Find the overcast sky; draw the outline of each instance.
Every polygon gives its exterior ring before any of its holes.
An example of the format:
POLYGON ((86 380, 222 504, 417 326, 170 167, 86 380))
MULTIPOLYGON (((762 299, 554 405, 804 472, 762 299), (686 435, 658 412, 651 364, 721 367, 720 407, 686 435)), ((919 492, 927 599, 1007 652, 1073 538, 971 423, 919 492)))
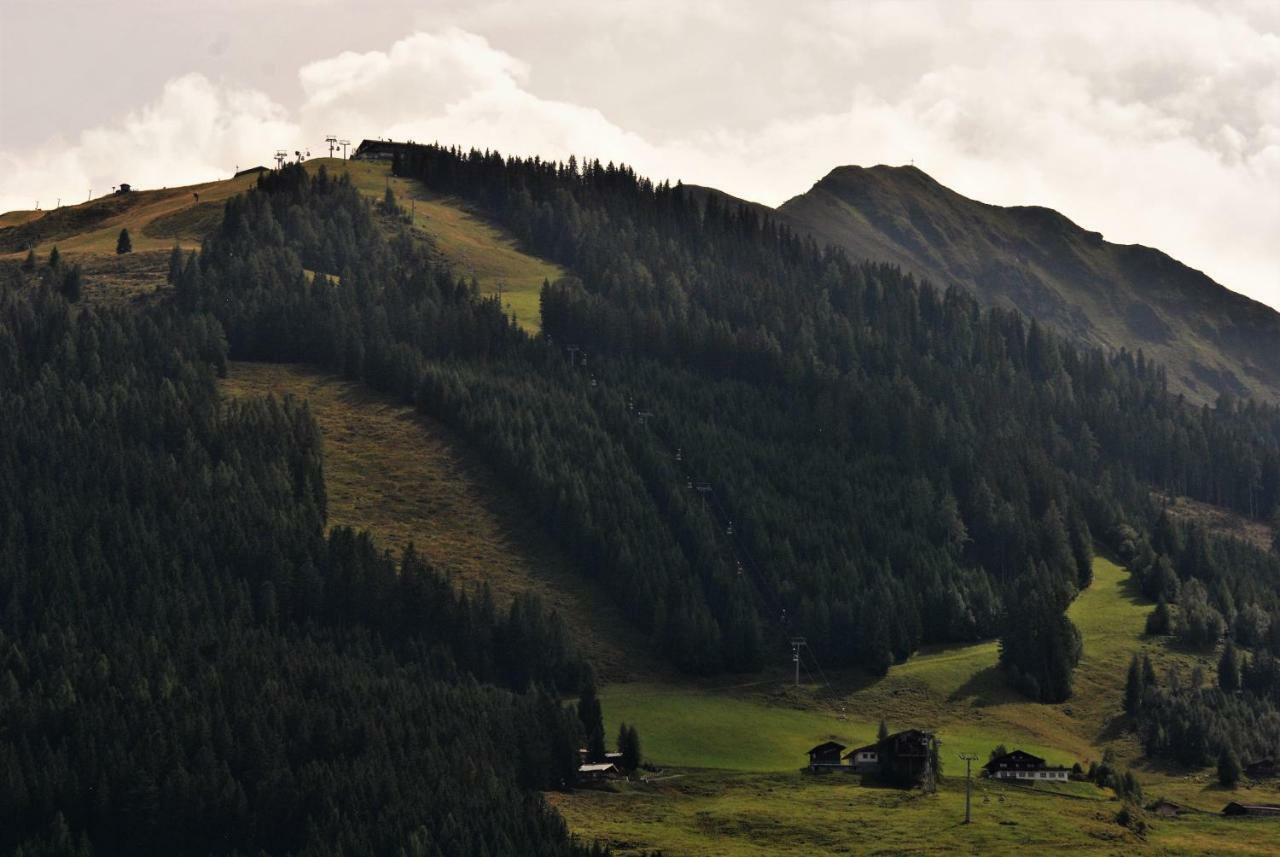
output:
POLYGON ((627 162, 654 178, 679 178, 773 205, 804 191, 836 165, 911 162, 961 193, 990 203, 1049 205, 1113 241, 1154 245, 1236 290, 1280 308, 1280 3, 1276 2, 871 2, 711 2, 544 0, 538 2, 293 0, 286 2, 143 0, 0 0, 0 211, 81 200, 124 180, 143 187, 184 184, 226 176, 236 167, 269 162, 275 148, 322 150, 324 136, 409 138, 563 158, 572 153, 627 162))

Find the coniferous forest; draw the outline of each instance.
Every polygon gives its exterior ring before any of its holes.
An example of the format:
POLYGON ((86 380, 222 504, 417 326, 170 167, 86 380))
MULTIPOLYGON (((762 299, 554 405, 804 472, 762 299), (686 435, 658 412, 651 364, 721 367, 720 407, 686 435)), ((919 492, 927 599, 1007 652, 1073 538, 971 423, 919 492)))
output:
POLYGON ((0 852, 24 855, 160 854, 586 855, 535 791, 572 785, 583 728, 560 698, 591 682, 588 668, 566 647, 559 621, 525 598, 500 611, 486 595, 469 599, 412 553, 380 555, 367 535, 340 528, 324 534, 325 498, 319 435, 306 407, 293 401, 219 401, 213 381, 226 362, 226 337, 217 319, 163 308, 153 312, 76 310, 48 285, 0 283, 0 642, 0 852))
MULTIPOLYGON (((465 200, 510 228, 531 250, 565 265, 575 275, 542 290, 543 336, 530 338, 403 228, 382 239, 377 214, 346 182, 289 169, 263 178, 258 192, 229 203, 223 226, 175 277, 179 304, 217 315, 237 358, 313 361, 397 394, 471 436, 521 491, 585 572, 602 580, 662 654, 692 673, 756 669, 783 633, 804 633, 824 662, 884 669, 925 643, 1000 636, 1009 680, 1035 699, 1067 698, 1080 641, 1063 611, 1087 580, 1095 543, 1121 553, 1153 529, 1159 511, 1152 492, 1183 493, 1257 516, 1269 514, 1280 496, 1280 414, 1272 407, 1223 399, 1215 408, 1194 409, 1167 391, 1163 371, 1139 354, 1082 351, 1013 312, 983 310, 958 290, 941 292, 889 266, 848 261, 743 208, 730 208, 612 166, 561 164, 415 145, 396 157, 395 171, 465 200)), ((1227 569, 1207 598, 1221 612, 1231 602, 1273 615, 1280 611, 1277 562, 1253 551, 1248 574, 1227 569)), ((1165 551, 1179 580, 1196 577, 1195 563, 1165 551)))
POLYGON ((286 165, 227 203, 222 223, 197 254, 173 255, 168 293, 141 310, 103 310, 69 303, 59 275, 14 273, 0 288, 0 696, 0 767, 4 848, 22 853, 584 854, 535 791, 568 787, 584 740, 599 751, 598 709, 588 668, 568 646, 558 620, 529 599, 499 610, 486 595, 468 598, 414 555, 381 555, 365 533, 326 530, 321 442, 305 405, 290 401, 226 402, 213 385, 229 359, 311 362, 395 395, 464 433, 526 500, 583 574, 600 581, 660 655, 688 673, 749 672, 776 661, 785 635, 804 634, 823 663, 884 671, 926 643, 999 638, 1007 681, 1036 701, 1066 700, 1082 642, 1064 610, 1090 579, 1094 549, 1115 553, 1158 603, 1149 630, 1207 648, 1226 635, 1253 652, 1235 670, 1246 695, 1167 686, 1138 667, 1132 714, 1151 753, 1180 752, 1182 722, 1205 722, 1202 760, 1224 748, 1244 754, 1243 729, 1276 737, 1275 665, 1280 631, 1280 557, 1176 523, 1162 512, 1162 495, 1181 494, 1263 519, 1280 507, 1280 410, 1249 401, 1194 408, 1168 391, 1164 371, 1138 354, 1081 350, 1010 310, 982 310, 972 298, 818 246, 754 212, 594 161, 579 166, 417 145, 398 155, 393 169, 467 203, 573 274, 542 289, 542 333, 532 337, 453 269, 386 204, 369 204, 348 181, 286 165))

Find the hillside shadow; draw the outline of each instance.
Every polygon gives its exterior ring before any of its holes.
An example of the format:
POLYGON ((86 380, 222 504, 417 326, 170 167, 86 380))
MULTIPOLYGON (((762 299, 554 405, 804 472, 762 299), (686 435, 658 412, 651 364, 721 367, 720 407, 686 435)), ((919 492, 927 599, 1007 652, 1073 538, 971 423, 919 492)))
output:
POLYGON ((976 707, 985 707, 1008 701, 1014 692, 1004 684, 998 665, 990 665, 972 674, 958 687, 947 696, 947 702, 957 702, 970 699, 976 707))

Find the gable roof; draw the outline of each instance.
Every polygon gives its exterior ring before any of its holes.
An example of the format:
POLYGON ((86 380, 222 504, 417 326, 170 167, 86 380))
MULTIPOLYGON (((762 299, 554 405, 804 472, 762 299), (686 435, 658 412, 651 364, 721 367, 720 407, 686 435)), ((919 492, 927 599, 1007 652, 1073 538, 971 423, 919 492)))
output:
POLYGON ((811 755, 818 753, 829 752, 837 752, 844 749, 845 745, 839 743, 834 741, 827 741, 810 749, 808 752, 811 755))
POLYGON ((878 753, 878 744, 871 744, 850 750, 844 756, 844 758, 850 758, 859 753, 867 752, 878 753))
POLYGON ((991 759, 983 768, 991 768, 997 766, 1000 762, 1009 763, 1014 763, 1031 764, 1043 766, 1046 760, 1022 750, 1015 750, 991 759))

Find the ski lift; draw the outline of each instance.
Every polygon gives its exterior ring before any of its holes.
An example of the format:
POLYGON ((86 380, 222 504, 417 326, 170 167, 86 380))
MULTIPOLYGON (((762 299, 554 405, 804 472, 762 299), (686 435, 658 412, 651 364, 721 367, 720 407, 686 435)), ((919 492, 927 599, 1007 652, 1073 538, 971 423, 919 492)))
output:
POLYGON ((733 522, 730 520, 727 525, 726 530, 726 534, 730 536, 734 535, 734 531, 733 522))
POLYGON ((695 487, 691 478, 688 479, 687 480, 687 485, 686 487, 691 490, 695 487))
POLYGON ((683 461, 682 453, 682 448, 677 448, 675 456, 675 461, 683 461))

